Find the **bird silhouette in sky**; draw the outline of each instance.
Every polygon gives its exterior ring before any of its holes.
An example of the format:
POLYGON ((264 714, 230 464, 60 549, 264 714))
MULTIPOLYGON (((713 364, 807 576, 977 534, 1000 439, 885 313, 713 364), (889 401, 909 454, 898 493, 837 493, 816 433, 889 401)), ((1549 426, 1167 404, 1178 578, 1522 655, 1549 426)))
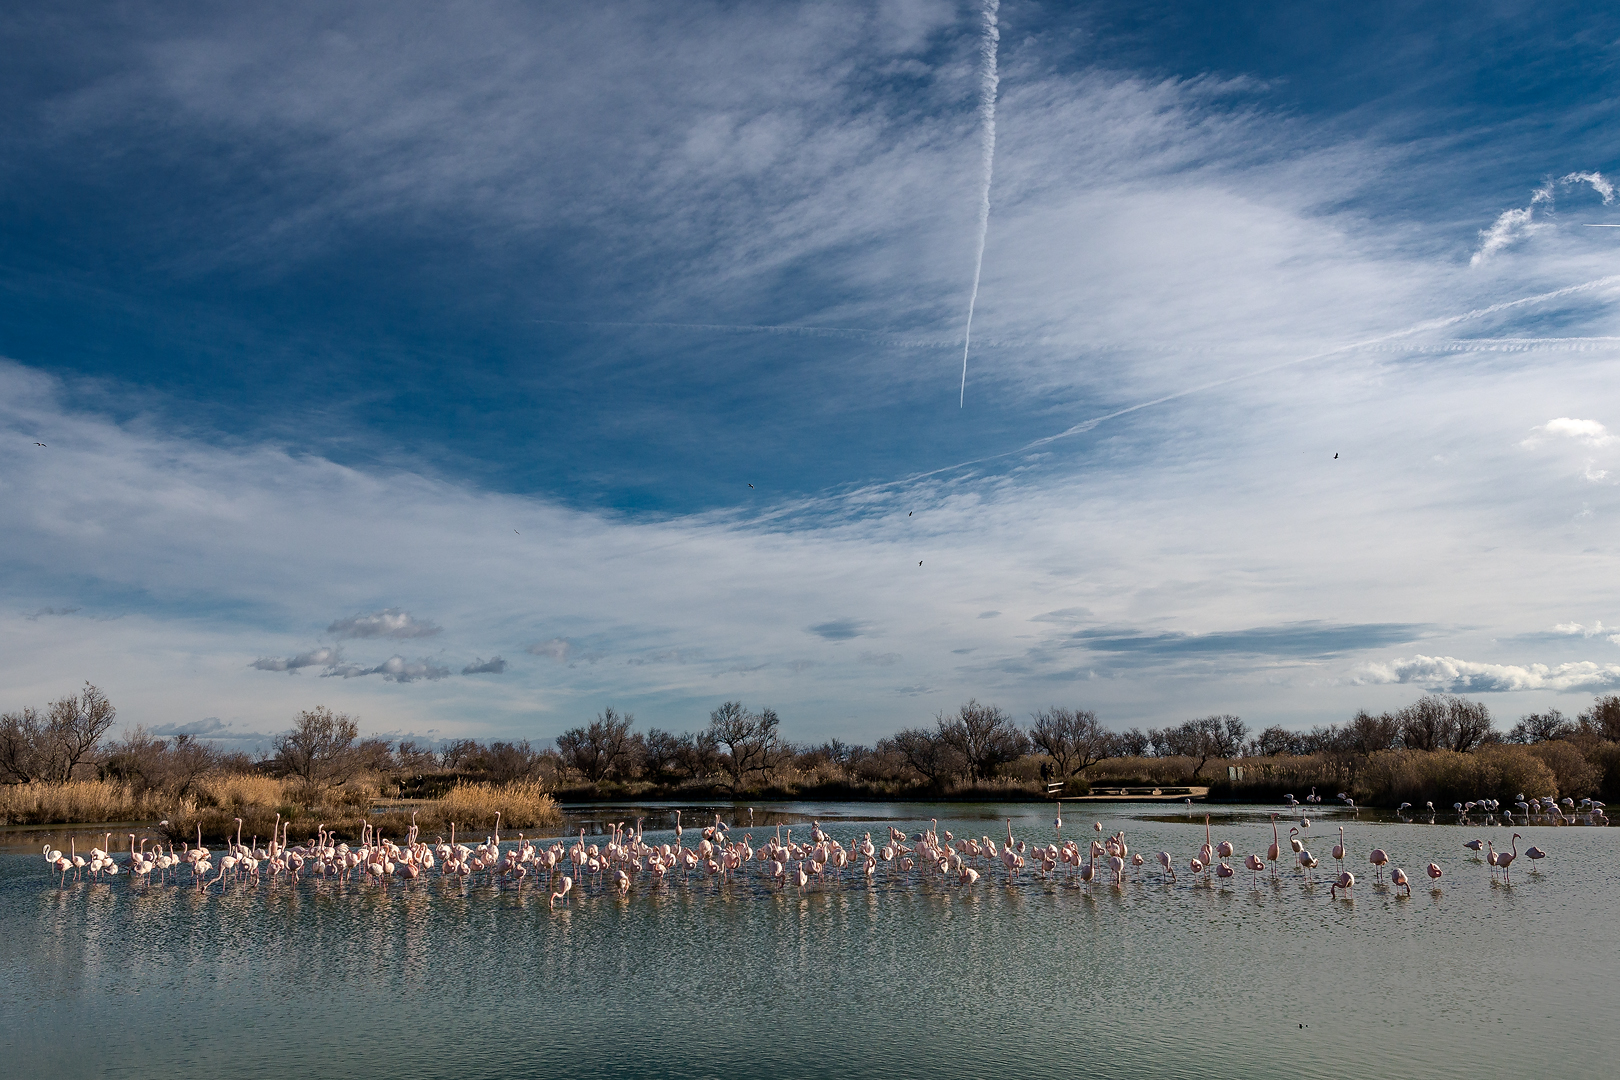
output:
POLYGON ((919 560, 919 567, 923 565, 923 561, 921 560, 919 560))
POLYGON ((41 447, 46 447, 46 444, 45 444, 41 442, 35 442, 35 445, 41 447))
POLYGON ((1334 456, 1335 461, 1339 458, 1339 454, 1336 452, 1334 456))

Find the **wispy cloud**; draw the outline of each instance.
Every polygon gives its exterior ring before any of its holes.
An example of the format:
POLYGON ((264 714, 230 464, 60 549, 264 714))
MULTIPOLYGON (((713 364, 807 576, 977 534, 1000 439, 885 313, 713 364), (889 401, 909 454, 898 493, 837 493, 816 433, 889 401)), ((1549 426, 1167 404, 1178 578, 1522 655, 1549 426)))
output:
POLYGON ((562 663, 566 663, 575 650, 573 644, 565 638, 557 637, 530 645, 525 648, 526 652, 536 656, 547 657, 562 663))
POLYGON ((497 655, 486 661, 480 658, 462 668, 461 675, 489 674, 503 674, 507 669, 508 665, 506 661, 497 655))
POLYGON ((83 609, 79 607, 68 607, 64 608, 48 607, 43 607, 23 616, 29 621, 36 621, 42 617, 51 616, 58 617, 74 614, 83 609))
POLYGON ((1535 190, 1527 206, 1503 211, 1490 227, 1480 231, 1481 244, 1471 258, 1471 266, 1479 266, 1501 250, 1542 230, 1550 227, 1550 223, 1536 220, 1535 215, 1537 206, 1552 207, 1557 188, 1577 184, 1589 184, 1600 196, 1605 205, 1614 202, 1615 190, 1611 183, 1599 173, 1592 171, 1568 173, 1556 181, 1549 180, 1535 190))
POLYGON ((871 632, 869 625, 859 620, 849 619, 837 619, 808 627, 808 632, 829 641, 841 641, 855 638, 871 632))
POLYGON ((439 633, 442 628, 430 622, 415 619, 407 612, 392 608, 365 614, 357 614, 332 622, 327 628, 327 632, 339 638, 365 639, 377 638, 410 639, 431 636, 439 633))
POLYGON ((371 667, 350 663, 337 663, 322 673, 322 678, 335 677, 347 679, 379 675, 386 681, 401 683, 409 683, 421 680, 436 681, 450 676, 450 668, 426 659, 408 661, 396 654, 381 664, 371 667))
POLYGON ((333 667, 340 662, 340 650, 328 647, 321 647, 288 657, 262 657, 252 662, 251 667, 263 671, 295 673, 306 668, 315 667, 333 667))
POLYGON ((173 723, 155 726, 151 730, 152 734, 161 737, 169 737, 181 735, 203 736, 212 735, 225 730, 230 726, 217 717, 208 717, 201 720, 185 723, 173 723))

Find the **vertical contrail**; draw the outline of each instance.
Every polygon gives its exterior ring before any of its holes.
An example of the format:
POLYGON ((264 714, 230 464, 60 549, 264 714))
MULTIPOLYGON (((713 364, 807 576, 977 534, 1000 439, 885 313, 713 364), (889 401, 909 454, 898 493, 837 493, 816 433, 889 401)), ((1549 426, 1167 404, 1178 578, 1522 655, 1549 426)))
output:
POLYGON ((964 338, 964 352, 959 407, 965 407, 965 382, 973 313, 979 287, 990 212, 990 196, 996 135, 995 110, 998 86, 997 56, 999 36, 998 23, 999 0, 985 0, 982 9, 983 28, 980 46, 982 66, 978 112, 981 123, 982 157, 982 185, 979 211, 977 252, 964 338))

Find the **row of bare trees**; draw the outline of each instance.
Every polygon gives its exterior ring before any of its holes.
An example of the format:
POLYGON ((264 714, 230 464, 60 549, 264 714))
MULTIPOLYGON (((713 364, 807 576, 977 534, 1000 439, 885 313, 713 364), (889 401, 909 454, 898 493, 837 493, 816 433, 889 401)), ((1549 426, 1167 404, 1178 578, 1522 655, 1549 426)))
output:
POLYGON ((519 742, 446 741, 435 746, 411 739, 361 738, 357 719, 322 706, 303 711, 262 761, 227 755, 192 735, 161 739, 138 727, 117 742, 101 743, 117 715, 106 696, 88 682, 80 694, 0 717, 0 783, 58 782, 99 775, 182 795, 213 770, 265 769, 319 787, 337 787, 364 773, 406 776, 443 774, 501 781, 538 778, 550 784, 639 780, 673 785, 696 781, 737 793, 764 787, 789 770, 838 776, 851 782, 943 787, 994 781, 1015 772, 1030 780, 1037 761, 1042 779, 1067 781, 1109 758, 1187 758, 1195 781, 1209 762, 1242 757, 1320 756, 1339 762, 1353 774, 1356 763, 1390 749, 1466 752, 1498 742, 1534 744, 1564 740, 1620 742, 1620 696, 1605 696, 1571 720, 1556 710, 1526 715, 1505 735, 1496 730, 1486 705, 1458 697, 1429 694, 1397 712, 1359 713, 1347 723, 1299 731, 1272 726, 1251 737, 1239 716, 1213 715, 1158 729, 1111 731, 1091 711, 1056 706, 1034 713, 1026 728, 995 705, 972 700, 928 725, 904 728, 866 747, 830 740, 817 747, 788 744, 776 711, 727 700, 711 712, 704 730, 678 733, 655 728, 637 733, 633 716, 608 707, 593 720, 561 733, 553 750, 519 742))

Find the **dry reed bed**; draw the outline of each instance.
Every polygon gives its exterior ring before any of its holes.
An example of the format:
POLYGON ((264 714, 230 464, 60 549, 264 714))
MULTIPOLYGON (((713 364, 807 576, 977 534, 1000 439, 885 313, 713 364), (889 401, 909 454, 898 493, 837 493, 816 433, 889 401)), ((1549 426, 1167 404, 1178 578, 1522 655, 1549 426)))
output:
POLYGON ((279 820, 290 824, 289 835, 301 840, 323 825, 343 839, 357 840, 365 823, 398 837, 414 820, 426 833, 448 832, 451 822, 479 833, 493 828, 499 811, 503 828, 522 829, 561 825, 562 811, 537 781, 500 784, 475 783, 458 785, 441 798, 377 812, 374 785, 353 784, 334 789, 312 788, 295 781, 248 774, 227 774, 203 778, 184 798, 152 791, 137 793, 126 785, 102 781, 77 781, 58 786, 37 784, 0 786, 0 824, 85 824, 116 821, 167 820, 166 832, 175 840, 196 839, 199 825, 205 841, 216 842, 237 835, 239 817, 242 838, 268 839, 279 820))
POLYGON ((0 786, 0 825, 65 824, 81 824, 145 820, 160 816, 164 812, 165 800, 151 792, 138 793, 127 785, 108 781, 75 781, 64 785, 50 785, 37 783, 0 786))

